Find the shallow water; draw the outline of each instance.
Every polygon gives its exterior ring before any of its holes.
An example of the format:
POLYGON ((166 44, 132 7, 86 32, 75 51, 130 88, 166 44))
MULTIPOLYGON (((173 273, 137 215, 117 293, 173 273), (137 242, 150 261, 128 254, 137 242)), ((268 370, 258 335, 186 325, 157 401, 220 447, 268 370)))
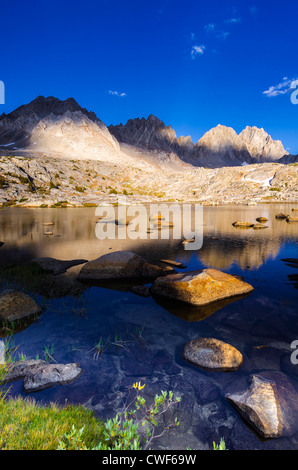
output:
MULTIPOLYGON (((114 416, 128 396, 127 387, 140 380, 145 384, 144 395, 149 398, 163 390, 172 390, 183 399, 173 412, 181 422, 179 427, 163 436, 153 447, 179 449, 208 449, 223 436, 229 449, 296 449, 298 445, 298 430, 292 435, 264 441, 242 420, 225 398, 226 393, 247 387, 250 374, 267 371, 284 374, 293 387, 298 392, 298 366, 291 363, 291 343, 298 338, 297 305, 298 294, 297 281, 288 276, 298 273, 296 269, 283 262, 283 258, 298 258, 298 223, 289 224, 284 220, 275 220, 275 214, 281 211, 290 212, 293 205, 265 205, 260 206, 204 207, 203 246, 199 251, 185 251, 179 240, 98 240, 95 235, 95 209, 23 209, 11 208, 0 211, 0 240, 5 243, 0 249, 0 265, 12 263, 27 262, 36 257, 49 256, 60 259, 84 258, 90 260, 112 251, 123 250, 135 251, 156 264, 164 258, 180 261, 188 267, 183 272, 210 266, 232 274, 242 275, 255 289, 251 295, 223 306, 214 312, 200 312, 156 299, 139 297, 118 283, 101 286, 82 286, 82 294, 77 297, 69 295, 58 298, 46 298, 43 312, 40 317, 25 329, 14 335, 14 342, 20 352, 31 358, 44 358, 45 347, 53 346, 53 357, 58 363, 79 362, 84 372, 74 383, 31 394, 38 401, 83 403, 91 407, 100 419, 114 416), (244 357, 242 369, 232 373, 202 371, 183 361, 181 355, 184 343, 199 336, 215 337, 231 344, 240 350, 244 357), (266 230, 237 230, 231 224, 237 220, 254 221, 259 215, 269 218, 266 230), (50 229, 41 224, 50 221, 54 222, 53 236, 43 234, 50 229), (103 347, 102 355, 96 357, 94 347, 101 340, 103 347)), ((22 393, 22 381, 11 384, 11 394, 22 393)), ((164 419, 167 424, 171 418, 167 414, 164 419)), ((79 268, 72 268, 68 273, 77 272, 79 268)))

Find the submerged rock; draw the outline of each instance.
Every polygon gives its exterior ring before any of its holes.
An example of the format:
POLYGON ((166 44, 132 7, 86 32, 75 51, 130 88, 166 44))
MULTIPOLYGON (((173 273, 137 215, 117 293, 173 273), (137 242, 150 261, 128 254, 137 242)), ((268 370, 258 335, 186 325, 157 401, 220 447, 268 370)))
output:
POLYGON ((202 270, 176 274, 171 274, 164 277, 157 278, 152 285, 151 290, 153 294, 159 295, 179 300, 192 305, 201 306, 231 297, 249 293, 253 291, 253 287, 239 278, 214 269, 206 269, 202 270))
POLYGON ((155 279, 159 276, 163 276, 175 272, 171 267, 164 268, 148 263, 145 259, 133 252, 117 251, 118 252, 109 253, 85 264, 81 270, 78 277, 79 280, 97 280, 120 279, 151 278, 155 279))
POLYGON ((31 297, 24 293, 11 290, 3 291, 0 297, 0 321, 9 321, 9 322, 21 320, 28 317, 41 313, 42 309, 31 297))
POLYGON ((211 371, 234 371, 240 368, 243 362, 243 356, 238 350, 229 344, 214 338, 197 338, 185 344, 182 355, 183 359, 200 368, 211 371))
POLYGON ((65 272, 70 268, 77 265, 83 264, 88 262, 88 260, 82 259, 77 259, 66 261, 68 260, 60 260, 49 257, 44 257, 42 258, 37 258, 32 260, 31 263, 37 265, 45 272, 51 273, 55 275, 60 274, 65 272))

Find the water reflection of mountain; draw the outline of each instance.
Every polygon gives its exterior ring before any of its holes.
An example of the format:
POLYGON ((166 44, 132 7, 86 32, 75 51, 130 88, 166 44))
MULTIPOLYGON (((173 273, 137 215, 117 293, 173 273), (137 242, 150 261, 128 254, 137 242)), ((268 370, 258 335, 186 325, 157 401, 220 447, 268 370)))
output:
POLYGON ((46 256, 62 259, 82 258, 91 260, 113 250, 128 250, 138 252, 151 261, 158 261, 163 258, 173 259, 177 258, 187 265, 194 256, 204 265, 220 269, 226 269, 235 262, 242 268, 250 267, 255 268, 262 265, 268 258, 274 258, 278 255, 280 244, 289 239, 298 239, 298 224, 289 224, 284 220, 276 220, 274 215, 281 211, 291 213, 291 205, 276 205, 208 207, 204 208, 203 243, 202 248, 196 252, 184 250, 180 240, 150 240, 149 235, 147 240, 133 240, 129 239, 117 240, 97 240, 95 233, 96 220, 94 208, 61 209, 21 209, 11 208, 0 211, 0 240, 6 243, 1 247, 0 256, 1 265, 13 262, 28 261, 35 257, 46 256), (233 227, 232 223, 238 220, 246 221, 254 223, 258 216, 264 216, 268 218, 268 228, 264 230, 238 230, 233 227), (48 222, 54 222, 53 226, 42 225, 48 222), (54 235, 46 235, 50 230, 54 235))
POLYGON ((275 259, 279 253, 280 243, 277 241, 262 239, 256 239, 238 240, 240 239, 229 237, 231 238, 220 238, 215 240, 208 238, 206 239, 202 248, 197 254, 197 256, 204 266, 212 267, 222 270, 228 269, 235 262, 241 269, 245 269, 249 267, 255 269, 262 265, 267 259, 275 259))

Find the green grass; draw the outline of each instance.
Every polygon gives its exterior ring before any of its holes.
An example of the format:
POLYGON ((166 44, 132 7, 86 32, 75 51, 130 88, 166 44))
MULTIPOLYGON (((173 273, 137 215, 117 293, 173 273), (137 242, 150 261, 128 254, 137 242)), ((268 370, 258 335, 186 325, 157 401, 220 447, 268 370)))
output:
POLYGON ((92 411, 80 406, 65 405, 63 408, 55 404, 47 406, 42 406, 38 404, 32 399, 19 397, 15 399, 8 399, 3 396, 0 400, 0 449, 11 450, 55 450, 63 439, 65 434, 70 432, 73 426, 80 428, 84 427, 84 431, 82 435, 82 440, 87 448, 92 448, 102 441, 103 437, 103 424, 96 420, 92 411))

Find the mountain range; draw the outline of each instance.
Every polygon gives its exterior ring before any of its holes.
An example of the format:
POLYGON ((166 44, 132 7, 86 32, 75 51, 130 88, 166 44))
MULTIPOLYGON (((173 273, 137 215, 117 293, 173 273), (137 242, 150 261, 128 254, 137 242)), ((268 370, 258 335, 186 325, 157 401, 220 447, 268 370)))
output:
POLYGON ((124 124, 106 126, 95 114, 83 108, 72 98, 62 101, 57 98, 39 96, 28 104, 21 106, 12 112, 0 115, 0 148, 2 153, 38 155, 43 154, 75 158, 83 160, 128 161, 132 163, 135 159, 147 161, 161 165, 165 164, 183 167, 191 165, 197 167, 216 168, 268 162, 291 163, 298 161, 298 156, 292 156, 285 150, 281 141, 272 139, 264 129, 247 126, 239 135, 230 127, 219 125, 207 132, 195 144, 190 136, 177 138, 175 130, 151 114, 146 118, 131 119, 124 124))

